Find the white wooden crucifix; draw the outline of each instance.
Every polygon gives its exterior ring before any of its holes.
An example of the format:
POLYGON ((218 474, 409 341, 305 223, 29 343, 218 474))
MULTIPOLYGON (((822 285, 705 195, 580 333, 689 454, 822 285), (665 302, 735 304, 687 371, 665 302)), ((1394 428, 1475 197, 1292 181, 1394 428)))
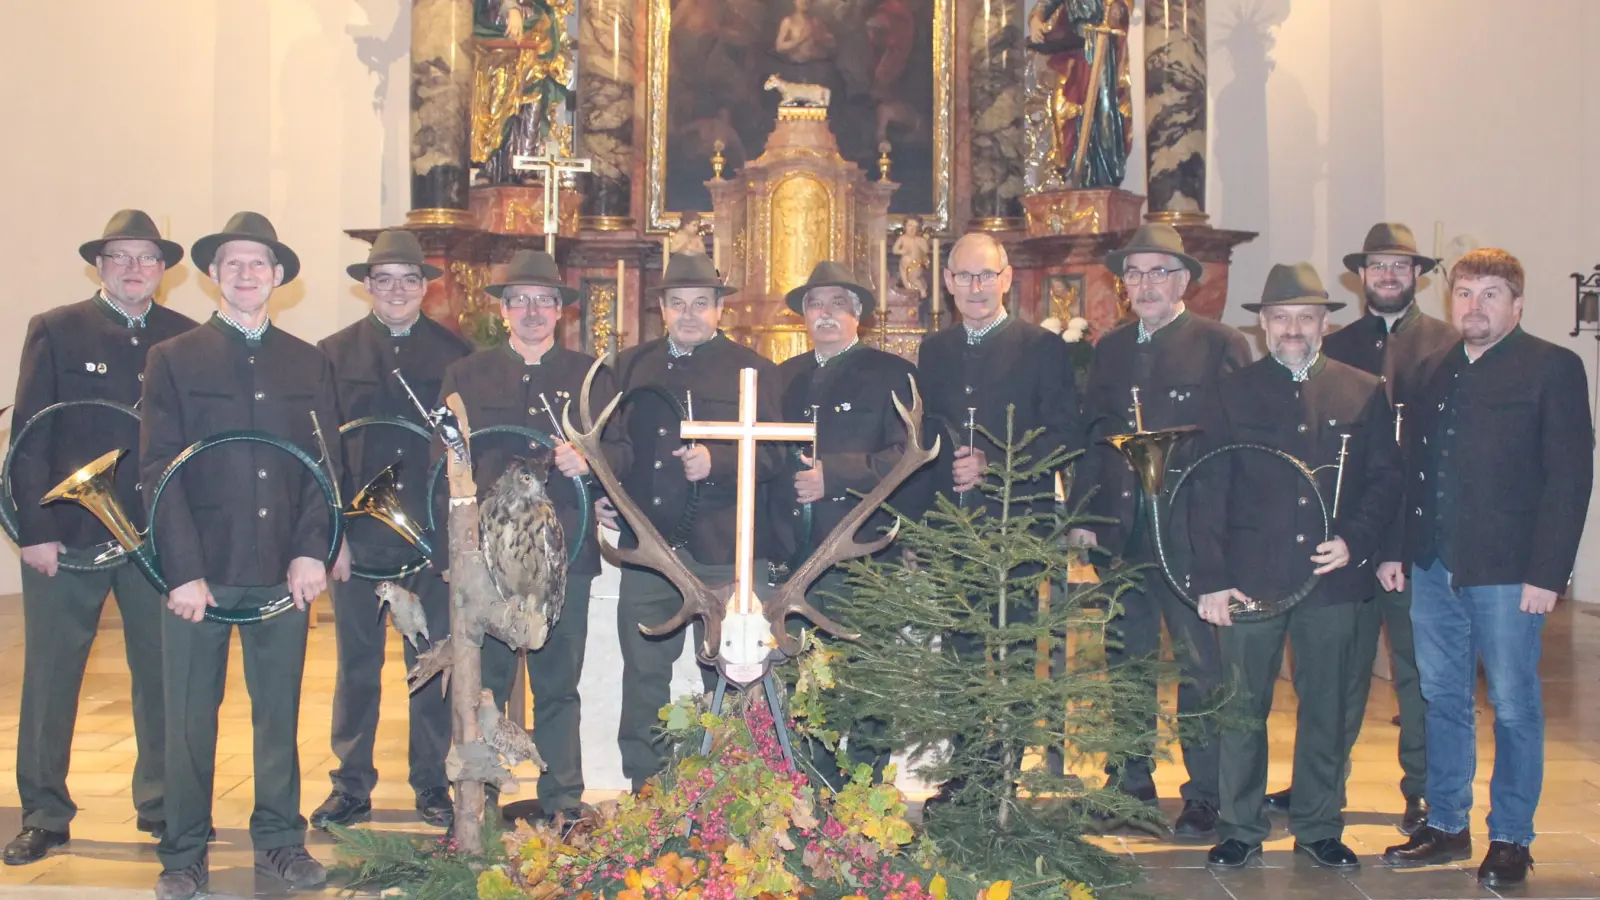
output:
POLYGON ((592 161, 587 158, 573 158, 562 155, 558 146, 553 142, 546 144, 545 153, 537 156, 513 156, 511 168, 516 171, 538 171, 542 173, 543 189, 543 229, 546 240, 546 251, 554 257, 556 236, 559 229, 559 206, 560 184, 564 175, 581 172, 587 173, 592 171, 592 161))
POLYGON ((772 639, 771 626, 755 594, 754 543, 756 492, 756 454, 758 441, 814 441, 817 434, 814 423, 787 423, 757 422, 758 374, 755 368, 742 368, 740 372, 738 420, 733 422, 683 421, 679 434, 686 440, 736 440, 738 444, 737 470, 735 584, 724 620, 721 654, 728 679, 739 684, 749 683, 762 675, 772 639))

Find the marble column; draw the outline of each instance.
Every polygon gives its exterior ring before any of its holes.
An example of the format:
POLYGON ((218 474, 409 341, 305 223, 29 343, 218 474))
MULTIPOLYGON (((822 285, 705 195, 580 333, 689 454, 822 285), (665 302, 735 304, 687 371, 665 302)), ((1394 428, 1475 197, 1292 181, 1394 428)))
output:
POLYGON ((1005 231, 1021 227, 1024 168, 1024 104, 1023 75, 1025 56, 1023 45, 1024 14, 1022 0, 987 0, 971 4, 973 17, 968 30, 970 55, 969 96, 971 119, 972 228, 984 230, 1005 231))
POLYGON ((634 104, 633 86, 634 6, 633 0, 585 0, 580 5, 578 63, 578 120, 581 145, 578 154, 592 159, 594 173, 582 209, 582 228, 594 230, 623 230, 631 228, 634 104))
POLYGON ((1146 0, 1144 8, 1145 48, 1145 105, 1148 199, 1147 219, 1178 224, 1205 225, 1207 88, 1205 0, 1146 0))
POLYGON ((408 224, 456 225, 469 223, 468 205, 471 102, 474 76, 472 44, 473 0, 412 0, 411 77, 411 207, 408 224))

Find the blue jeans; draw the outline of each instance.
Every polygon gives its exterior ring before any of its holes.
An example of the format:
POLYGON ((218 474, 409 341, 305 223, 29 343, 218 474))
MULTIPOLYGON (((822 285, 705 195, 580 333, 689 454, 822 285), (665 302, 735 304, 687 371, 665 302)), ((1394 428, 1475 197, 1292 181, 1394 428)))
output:
POLYGON ((1426 702, 1427 788, 1431 826, 1453 834, 1468 828, 1476 766, 1475 693, 1477 663, 1481 656, 1487 679, 1488 698, 1494 710, 1495 756, 1488 821, 1490 840, 1528 846, 1534 838, 1533 820, 1542 787, 1544 755, 1544 719, 1539 665, 1545 616, 1521 612, 1522 584, 1453 588, 1450 572, 1439 561, 1428 567, 1412 566, 1412 622, 1422 694, 1426 702))

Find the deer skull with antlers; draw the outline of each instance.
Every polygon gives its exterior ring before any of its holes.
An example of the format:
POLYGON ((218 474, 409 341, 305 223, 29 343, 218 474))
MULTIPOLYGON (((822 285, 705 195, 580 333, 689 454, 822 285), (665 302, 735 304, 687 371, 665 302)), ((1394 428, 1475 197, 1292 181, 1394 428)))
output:
MULTIPOLYGON (((605 361, 599 360, 588 372, 578 402, 584 430, 572 427, 570 401, 563 413, 564 427, 572 442, 584 453, 592 471, 638 538, 638 548, 618 549, 601 540, 601 552, 612 565, 629 564, 653 569, 668 579, 684 597, 683 607, 664 623, 641 629, 651 637, 671 633, 697 617, 705 621, 705 639, 698 652, 701 660, 717 666, 732 682, 744 684, 757 680, 773 660, 774 649, 787 657, 798 653, 798 642, 784 627, 789 614, 802 615, 828 634, 847 639, 856 638, 806 601, 805 592, 822 573, 838 562, 876 553, 896 539, 898 524, 879 539, 859 542, 853 536, 885 499, 919 468, 939 455, 938 437, 931 448, 921 446, 922 404, 914 379, 909 379, 912 401, 909 410, 895 394, 892 399, 907 428, 907 449, 891 471, 817 546, 813 553, 771 597, 756 604, 749 546, 741 546, 735 582, 710 587, 691 573, 624 489, 602 454, 600 435, 621 399, 614 397, 596 419, 590 412, 592 379, 605 361)), ((698 437, 738 437, 752 461, 757 433, 754 420, 755 372, 748 368, 741 373, 741 423, 684 423, 698 437)), ((811 439, 811 425, 762 426, 761 436, 786 440, 811 439)), ((753 518, 753 464, 750 472, 740 472, 740 515, 753 518)))

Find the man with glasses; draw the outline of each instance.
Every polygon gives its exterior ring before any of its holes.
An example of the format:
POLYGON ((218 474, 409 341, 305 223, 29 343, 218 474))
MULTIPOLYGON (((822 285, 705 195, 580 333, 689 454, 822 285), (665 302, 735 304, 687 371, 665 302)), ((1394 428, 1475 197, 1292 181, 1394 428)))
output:
MULTIPOLYGON (((1021 451, 1036 462, 1060 450, 1081 451, 1084 437, 1074 370, 1067 346, 1059 336, 1008 313, 1004 304, 1014 277, 1004 247, 988 234, 968 233, 952 246, 944 276, 961 321, 922 340, 916 376, 923 393, 929 438, 942 436, 940 455, 928 476, 936 493, 966 507, 997 511, 997 504, 981 490, 991 461, 1003 462, 1006 449, 985 435, 984 430, 1003 442, 1009 430, 1016 442, 1035 428, 1041 432, 1021 451)), ((1054 478, 1050 472, 1035 480, 1014 483, 1013 494, 1038 497, 1020 509, 1052 520, 1054 513, 1054 478)), ((957 802, 969 786, 947 781, 929 804, 957 802)), ((982 653, 983 648, 966 635, 954 634, 950 642, 958 653, 982 653)), ((1013 621, 1036 614, 1031 597, 1008 612, 1013 621)))
MULTIPOLYGON (((1422 313, 1415 300, 1417 279, 1434 268, 1437 261, 1419 253, 1411 230, 1402 223, 1380 223, 1369 229, 1362 251, 1344 256, 1345 267, 1361 277, 1366 315, 1326 337, 1323 350, 1329 357, 1380 377, 1397 412, 1397 441, 1402 440, 1407 414, 1418 416, 1416 393, 1460 337, 1450 324, 1422 313)), ((1399 708, 1399 760, 1403 773, 1400 786, 1406 805, 1398 829, 1409 836, 1427 821, 1425 707, 1419 684, 1410 619, 1411 597, 1402 563, 1399 537, 1402 521, 1398 517, 1375 574, 1379 586, 1373 600, 1358 607, 1358 629, 1347 694, 1344 745, 1347 761, 1364 719, 1381 630, 1389 636, 1392 682, 1399 708)), ((1273 811, 1288 812, 1292 788, 1268 795, 1267 804, 1273 811)))
MULTIPOLYGON (((23 827, 3 851, 6 865, 30 864, 69 839, 69 825, 77 810, 67 789, 71 742, 85 669, 108 591, 114 594, 120 609, 132 686, 132 712, 137 753, 131 785, 138 829, 159 837, 163 830, 164 728, 160 622, 162 598, 134 565, 99 571, 77 571, 60 566, 60 555, 67 547, 84 548, 106 544, 112 537, 93 515, 73 503, 39 506, 38 499, 83 465, 116 448, 137 454, 138 420, 100 407, 80 406, 47 415, 12 452, 12 481, 21 550, 25 656, 18 734, 16 772, 23 827)), ((133 406, 138 402, 148 352, 154 344, 195 327, 194 321, 153 302, 165 271, 184 257, 182 246, 162 238, 149 216, 141 210, 122 210, 109 219, 102 236, 79 247, 80 257, 95 268, 102 288, 92 297, 33 317, 24 340, 13 418, 15 431, 46 407, 68 401, 105 400, 133 406)), ((117 477, 117 496, 123 508, 136 517, 141 508, 136 460, 124 460, 117 477)))
MULTIPOLYGON (((572 479, 589 473, 589 465, 579 450, 562 436, 551 416, 558 420, 569 402, 576 402, 595 357, 558 345, 556 332, 566 307, 578 302, 578 291, 566 284, 552 256, 542 251, 520 250, 513 257, 503 280, 483 289, 498 300, 509 334, 507 344, 482 350, 448 366, 438 398, 458 392, 466 406, 469 425, 475 431, 496 426, 522 426, 545 434, 557 441, 554 449, 515 435, 481 435, 472 441, 474 477, 481 500, 514 460, 550 454, 553 463, 546 485, 569 550, 583 543, 581 554, 568 567, 562 612, 550 630, 544 646, 526 656, 528 684, 534 699, 534 740, 546 764, 538 783, 539 809, 545 818, 578 810, 584 786, 580 741, 580 701, 578 686, 586 646, 591 582, 601 569, 595 535, 579 532, 580 500, 572 479)), ((483 681, 503 708, 512 686, 518 656, 500 640, 488 636, 483 647, 483 681)), ((599 409, 613 394, 611 372, 604 368, 596 377, 593 401, 599 409)), ((448 565, 448 534, 441 527, 434 542, 442 565, 448 565)), ((434 497, 437 522, 446 522, 448 491, 441 489, 434 497)), ((434 441, 434 458, 443 458, 443 446, 434 441)))
MULTIPOLYGON (((725 295, 732 293, 704 254, 674 254, 651 295, 659 299, 667 335, 626 350, 618 359, 618 385, 625 393, 640 387, 621 406, 605 433, 607 457, 628 495, 679 554, 690 571, 710 585, 733 581, 736 534, 737 445, 730 441, 685 441, 680 437, 681 405, 698 420, 729 421, 737 418, 741 368, 758 370, 757 420, 779 422, 779 378, 774 363, 728 338, 718 327, 725 295)), ((659 625, 677 612, 684 600, 671 583, 651 569, 623 568, 617 621, 623 659, 622 705, 619 738, 624 773, 638 791, 665 763, 657 711, 668 702, 673 665, 683 651, 684 631, 658 638, 642 635, 640 625, 659 625)), ((784 450, 775 443, 764 443, 756 451, 757 481, 768 482, 782 471, 784 450)), ((769 528, 757 527, 755 572, 767 572, 769 528)), ((601 516, 615 527, 615 511, 603 500, 601 516)), ((635 545, 633 534, 625 530, 619 539, 624 547, 635 545)), ((701 640, 702 625, 695 623, 696 644, 701 640)))
MULTIPOLYGON (((1143 426, 1152 430, 1197 424, 1222 375, 1250 364, 1253 358, 1246 338, 1234 328, 1187 312, 1183 298, 1189 286, 1203 275, 1200 262, 1185 254, 1181 236, 1168 224, 1150 224, 1138 229, 1125 247, 1107 255, 1106 265, 1124 281, 1135 320, 1106 334, 1097 345, 1084 401, 1090 442, 1073 478, 1074 499, 1089 498, 1088 512, 1110 521, 1071 531, 1071 538, 1080 545, 1097 546, 1144 569, 1140 584, 1121 598, 1122 612, 1114 624, 1121 642, 1106 647, 1109 663, 1153 657, 1160 652, 1162 620, 1172 638, 1182 677, 1178 690, 1178 714, 1198 717, 1223 681, 1215 631, 1173 592, 1158 567, 1148 523, 1136 529, 1140 501, 1137 475, 1124 457, 1100 439, 1136 429, 1133 394, 1137 389, 1143 426)), ((1188 780, 1180 789, 1185 804, 1172 829, 1179 840, 1205 840, 1214 835, 1218 808, 1218 746, 1209 729, 1197 728, 1185 731, 1181 743, 1188 780)), ((1113 787, 1153 806, 1157 799, 1150 758, 1137 757, 1107 771, 1113 787)), ((1154 718, 1146 726, 1154 733, 1154 718)))
MULTIPOLYGON (((398 370, 420 398, 436 398, 447 366, 471 352, 459 337, 421 313, 428 282, 442 271, 426 262, 415 234, 402 230, 383 231, 374 242, 366 262, 348 266, 347 274, 364 285, 372 304, 370 315, 318 343, 332 363, 343 422, 373 417, 399 419, 422 425, 420 414, 394 372, 398 370)), ((336 618, 337 666, 330 738, 339 765, 330 772, 333 790, 309 818, 313 827, 348 826, 371 817, 371 793, 379 777, 373 759, 388 633, 371 580, 336 580, 331 589, 336 618)), ((397 466, 398 490, 403 509, 413 522, 425 522, 429 440, 401 428, 379 425, 350 431, 343 440, 346 465, 342 496, 347 500, 388 466, 397 466)), ((443 764, 451 743, 449 704, 440 690, 420 690, 410 695, 409 774, 419 816, 430 825, 447 827, 453 813, 443 764)), ((393 571, 415 558, 417 552, 393 529, 373 518, 359 517, 348 521, 342 577, 352 562, 367 570, 393 571)), ((417 596, 426 614, 430 639, 437 642, 449 633, 448 588, 432 567, 398 580, 399 585, 417 596)), ((416 649, 407 642, 403 649, 407 669, 414 663, 416 649)))

